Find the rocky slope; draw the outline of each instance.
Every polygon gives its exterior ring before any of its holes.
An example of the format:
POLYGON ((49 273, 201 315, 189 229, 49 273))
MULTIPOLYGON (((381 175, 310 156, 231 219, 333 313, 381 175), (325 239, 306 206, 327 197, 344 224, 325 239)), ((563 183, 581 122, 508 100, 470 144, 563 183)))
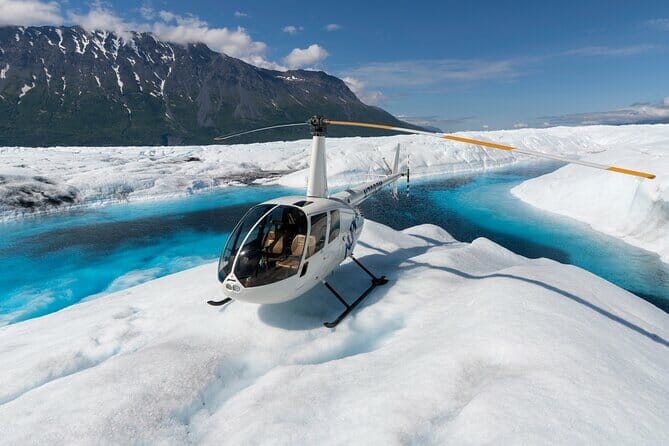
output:
MULTIPOLYGON (((212 51, 204 44, 180 45, 162 41, 147 33, 133 33, 125 38, 103 31, 89 32, 79 27, 9 27, 0 27, 0 117, 0 146, 208 144, 214 136, 265 125, 303 121, 315 113, 338 119, 361 119, 398 125, 400 121, 381 109, 363 104, 341 80, 323 72, 299 70, 282 72, 258 68, 240 60, 212 51)), ((293 139, 309 135, 301 127, 253 135, 253 140, 293 139)), ((331 129, 334 135, 356 135, 362 133, 355 129, 331 129)))

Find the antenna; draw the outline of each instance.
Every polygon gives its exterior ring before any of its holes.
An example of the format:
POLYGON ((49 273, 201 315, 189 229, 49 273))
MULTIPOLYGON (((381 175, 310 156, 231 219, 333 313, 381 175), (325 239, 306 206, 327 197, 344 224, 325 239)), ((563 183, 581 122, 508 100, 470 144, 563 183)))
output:
POLYGON ((406 197, 408 198, 410 195, 410 162, 411 156, 410 151, 407 155, 407 160, 406 181, 406 197))

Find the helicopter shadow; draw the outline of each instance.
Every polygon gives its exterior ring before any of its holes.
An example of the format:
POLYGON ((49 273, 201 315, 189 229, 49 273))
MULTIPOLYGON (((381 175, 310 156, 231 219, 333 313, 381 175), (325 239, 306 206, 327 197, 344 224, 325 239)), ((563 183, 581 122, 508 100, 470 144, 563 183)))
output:
MULTIPOLYGON (((413 258, 426 252, 434 246, 444 246, 444 242, 439 242, 428 237, 420 236, 428 245, 402 249, 392 252, 360 242, 358 244, 375 252, 360 258, 372 272, 378 275, 387 273, 388 284, 380 287, 372 292, 349 317, 355 317, 355 313, 368 306, 374 305, 385 296, 396 280, 392 272, 400 270, 404 271, 421 267, 437 269, 468 280, 481 280, 491 278, 504 278, 528 283, 552 292, 552 296, 568 299, 581 305, 596 313, 669 349, 669 342, 657 334, 649 331, 575 294, 551 284, 535 279, 507 273, 497 273, 476 275, 451 267, 433 265, 413 260, 413 258)), ((335 318, 344 308, 321 283, 320 284, 298 298, 283 304, 263 305, 258 310, 259 318, 267 324, 289 330, 304 330, 322 326, 323 322, 335 318)), ((343 295, 350 304, 369 284, 369 277, 350 261, 340 266, 327 280, 343 295)), ((447 242, 446 245, 461 245, 461 241, 447 242)))
MULTIPOLYGON (((332 320, 345 309, 323 284, 319 284, 303 295, 286 303, 261 305, 258 310, 258 316, 265 324, 289 330, 303 330, 322 327, 324 322, 332 320)), ((395 281, 392 272, 397 270, 406 259, 424 253, 431 247, 444 244, 427 238, 429 245, 390 252, 358 241, 358 245, 363 246, 374 252, 361 258, 364 263, 376 276, 387 274, 388 283, 375 289, 354 311, 348 318, 355 317, 355 313, 366 307, 374 304, 383 298, 395 281)), ((341 265, 326 279, 350 304, 369 287, 370 277, 351 260, 341 265)))

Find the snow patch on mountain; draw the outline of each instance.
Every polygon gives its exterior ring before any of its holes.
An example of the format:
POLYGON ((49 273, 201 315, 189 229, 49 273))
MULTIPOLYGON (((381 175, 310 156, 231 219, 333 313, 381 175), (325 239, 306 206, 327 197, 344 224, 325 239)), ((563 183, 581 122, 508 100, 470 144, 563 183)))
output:
POLYGON ((114 71, 116 75, 117 81, 118 86, 121 94, 123 94, 123 85, 124 85, 121 79, 119 72, 119 67, 117 64, 116 66, 112 66, 112 68, 114 71))
POLYGON ((35 83, 34 82, 30 85, 25 85, 21 88, 19 96, 19 99, 23 97, 31 90, 35 87, 35 83))

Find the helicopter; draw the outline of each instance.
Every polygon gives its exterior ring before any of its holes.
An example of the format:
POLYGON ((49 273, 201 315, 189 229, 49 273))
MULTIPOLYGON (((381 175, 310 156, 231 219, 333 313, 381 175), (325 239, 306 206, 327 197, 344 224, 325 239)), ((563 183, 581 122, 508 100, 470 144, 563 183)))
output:
POLYGON ((655 178, 653 174, 553 155, 482 140, 373 123, 327 119, 321 116, 314 116, 306 122, 270 126, 216 138, 222 140, 261 131, 285 127, 308 125, 311 129, 312 147, 306 195, 302 196, 287 196, 266 201, 250 208, 231 232, 220 256, 217 272, 224 298, 217 301, 211 300, 206 303, 215 306, 220 306, 236 301, 264 304, 282 303, 296 298, 322 283, 345 308, 333 321, 324 323, 325 327, 334 328, 377 287, 388 283, 387 277, 375 275, 352 254, 365 222, 358 206, 386 186, 391 185, 393 195, 397 197, 397 181, 404 176, 409 184, 410 172, 408 165, 404 171, 400 170, 400 149, 398 144, 392 167, 384 159, 386 173, 377 179, 330 195, 328 190, 325 145, 328 125, 351 126, 430 136, 448 140, 571 163, 651 180, 655 178), (372 280, 367 289, 350 304, 327 281, 328 276, 348 257, 372 280))

